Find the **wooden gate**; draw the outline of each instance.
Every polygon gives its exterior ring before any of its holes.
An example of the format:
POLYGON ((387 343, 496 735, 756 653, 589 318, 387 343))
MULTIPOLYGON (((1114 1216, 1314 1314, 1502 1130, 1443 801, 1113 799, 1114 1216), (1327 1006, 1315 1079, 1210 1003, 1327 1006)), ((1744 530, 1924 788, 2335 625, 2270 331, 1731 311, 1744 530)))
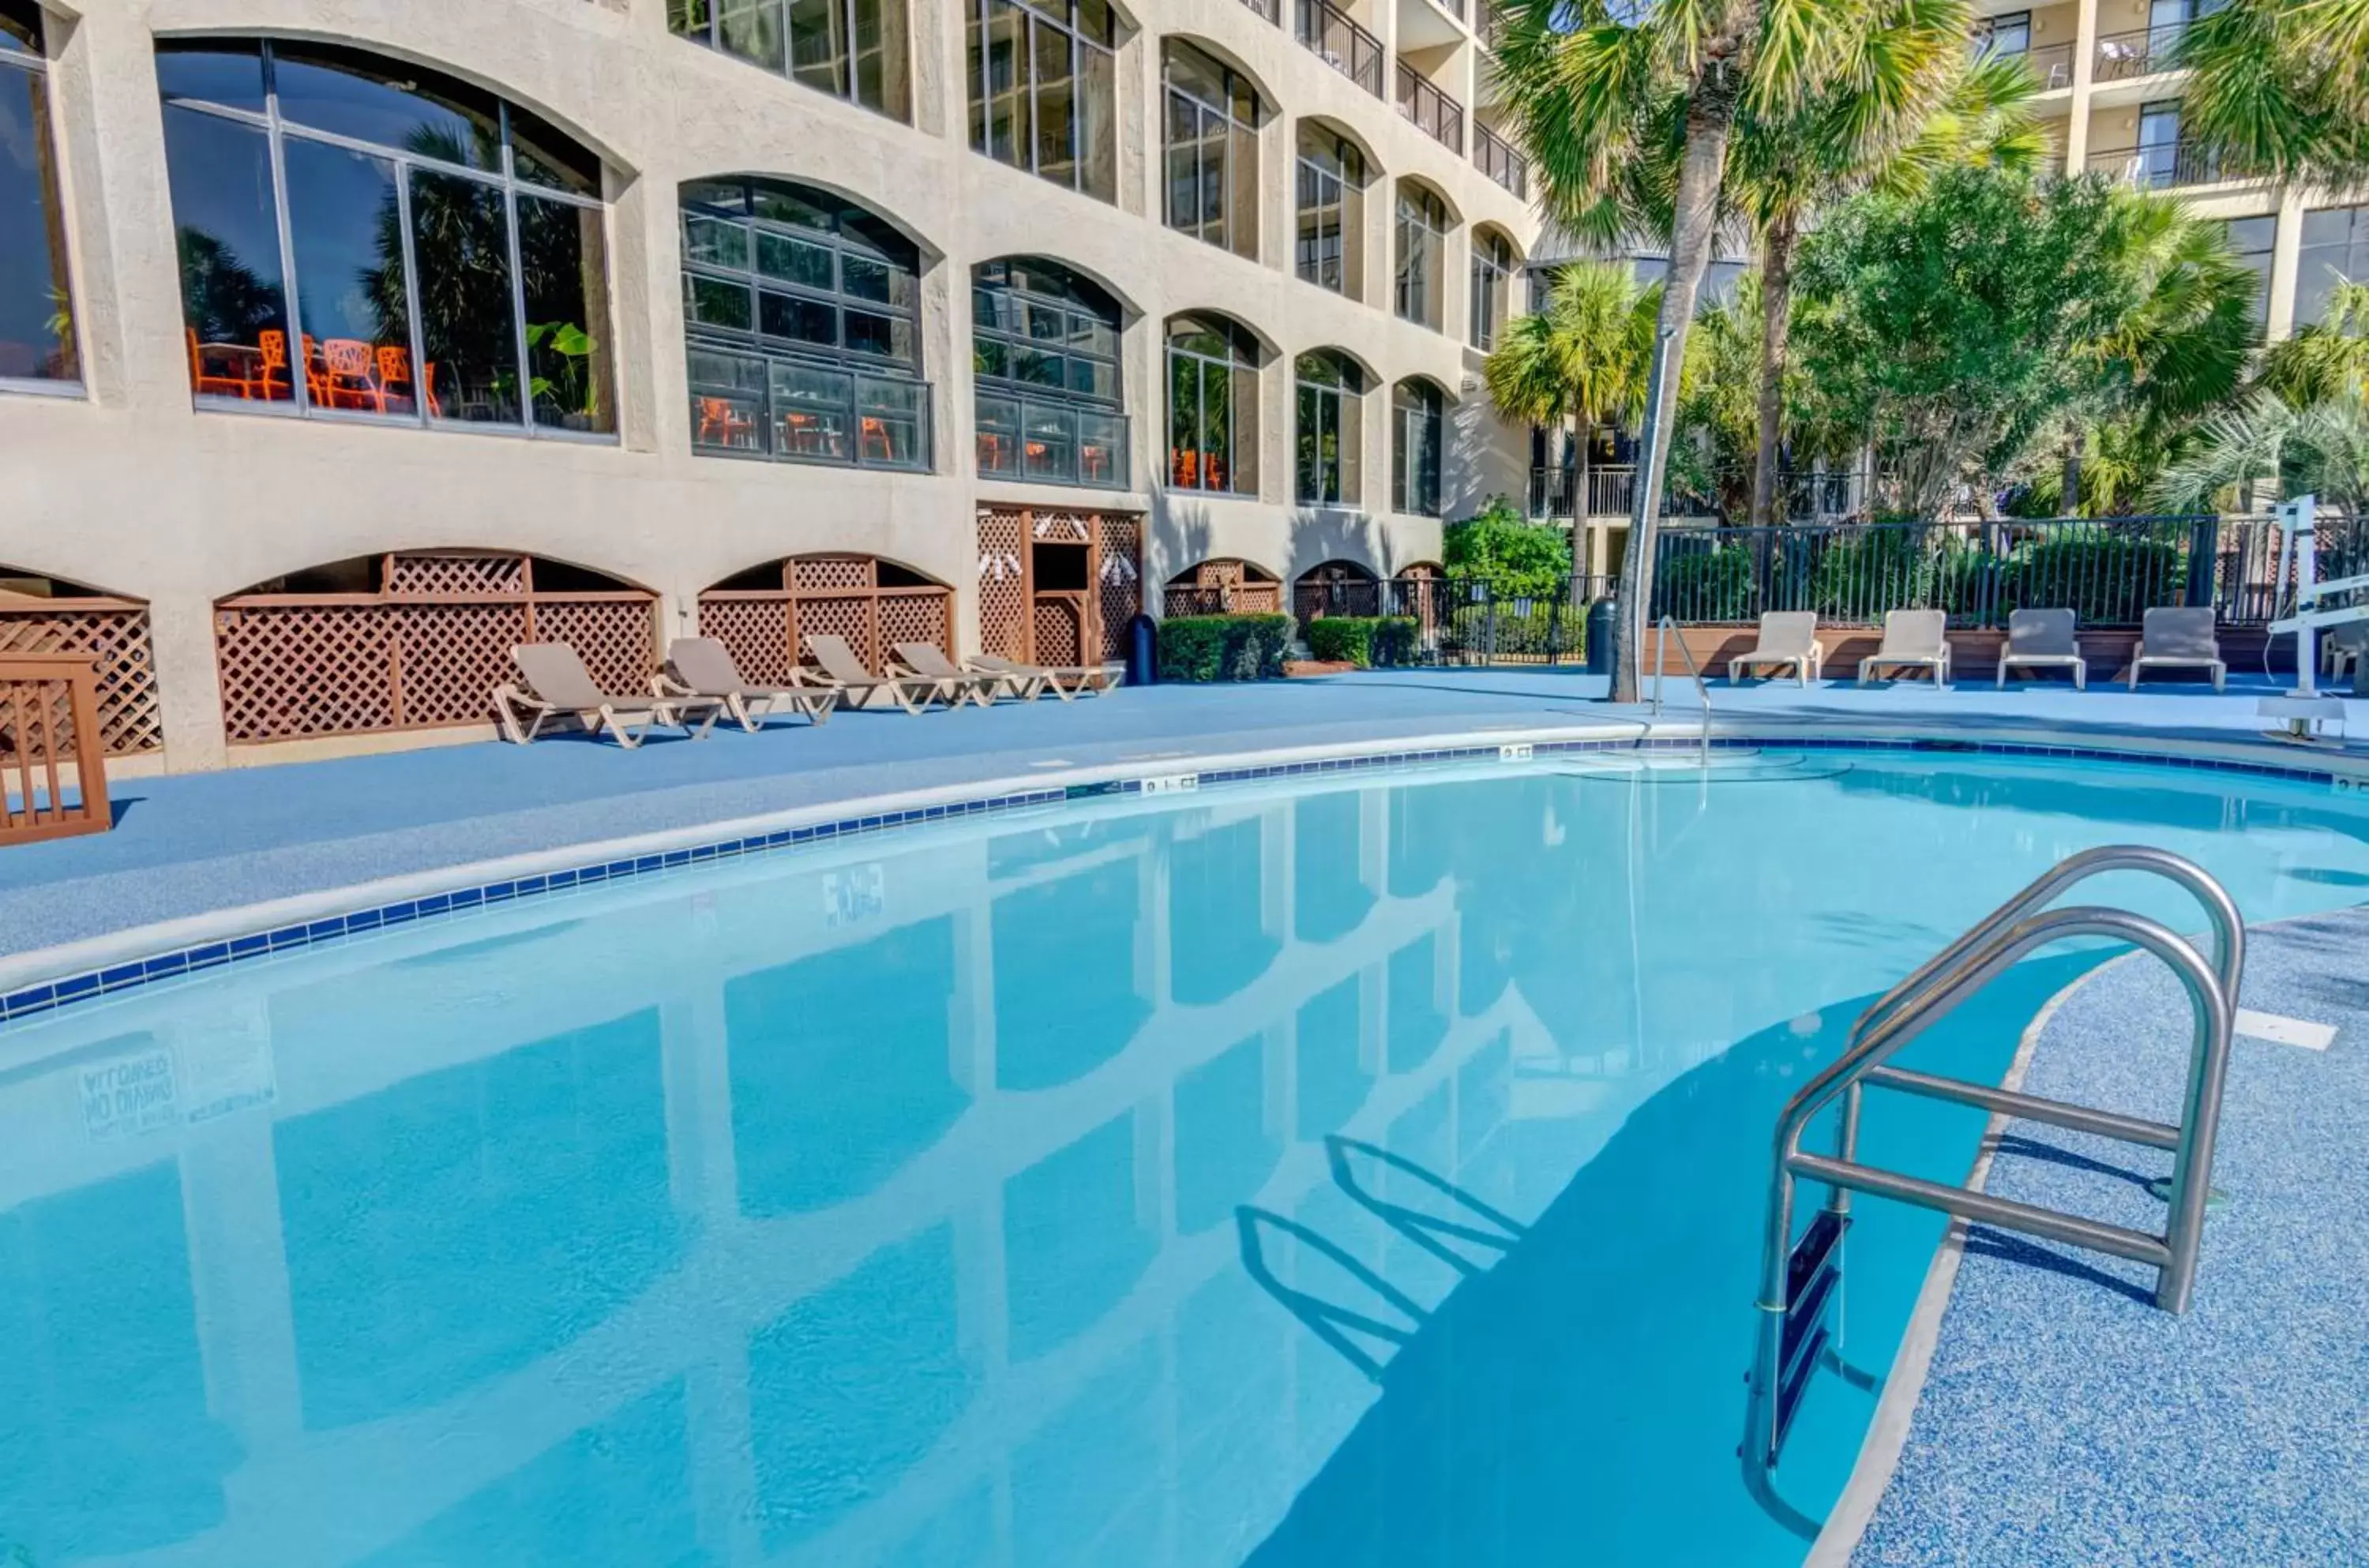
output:
POLYGON ((158 750, 163 742, 160 704, 152 650, 148 605, 137 601, 93 595, 34 596, 0 590, 0 655, 69 654, 88 658, 96 664, 97 725, 105 753, 119 756, 158 750))
POLYGON ((101 725, 97 715, 96 660, 73 654, 0 655, 0 845, 109 830, 112 807, 107 791, 101 725))
POLYGON ((1047 665, 1078 665, 1124 658, 1127 624, 1142 610, 1141 567, 1142 520, 1136 514, 982 506, 978 510, 978 578, 981 648, 987 653, 1047 665), (1034 550, 1039 544, 1083 546, 1087 553, 1085 586, 1073 589, 1048 588, 1037 583, 1034 550))
POLYGON ((1236 558, 1214 558, 1203 561, 1169 580, 1164 592, 1163 615, 1170 617, 1226 614, 1274 614, 1282 612, 1282 584, 1246 562, 1236 558))
MULTIPOLYGON (((838 555, 784 559, 779 589, 708 589, 699 599, 701 632, 725 643, 744 677, 754 682, 785 682, 792 667, 806 660, 805 636, 815 634, 839 634, 867 668, 878 673, 898 642, 928 642, 954 656, 952 589, 917 578, 912 583, 883 582, 883 564, 871 555, 838 555)), ((890 565, 888 577, 912 576, 890 565)))

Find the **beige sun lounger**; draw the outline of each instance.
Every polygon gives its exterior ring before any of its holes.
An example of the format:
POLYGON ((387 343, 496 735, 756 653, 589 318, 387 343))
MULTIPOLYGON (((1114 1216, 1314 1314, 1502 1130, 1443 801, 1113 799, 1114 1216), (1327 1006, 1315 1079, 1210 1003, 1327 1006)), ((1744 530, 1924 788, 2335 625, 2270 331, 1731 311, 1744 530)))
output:
POLYGON ((1005 676, 1020 694, 1032 699, 1049 692, 1066 703, 1082 695, 1105 694, 1118 683, 1116 668, 1109 665, 1042 667, 996 656, 982 655, 965 659, 966 666, 972 670, 1005 676))
POLYGON ((2363 665, 2364 652, 2369 652, 2369 622, 2356 621, 2330 628, 2323 646, 2324 673, 2332 681, 2343 679, 2349 668, 2357 670, 2363 665))
POLYGON ((2069 609, 2017 609, 2010 612, 2007 641, 1997 665, 1995 688, 2002 690, 2014 667, 2039 669, 2069 669, 2077 690, 2086 690, 2086 660, 2078 651, 2076 612, 2069 609))
POLYGON ((837 691, 826 688, 756 686, 744 679, 726 645, 709 636, 676 638, 669 647, 666 666, 654 683, 660 696, 696 696, 720 700, 726 712, 749 733, 756 733, 777 706, 804 715, 812 725, 826 723, 838 700, 837 691))
POLYGON ((833 634, 808 634, 804 639, 820 671, 799 670, 793 676, 799 684, 830 691, 848 707, 861 707, 876 693, 885 692, 909 714, 923 714, 933 701, 953 708, 966 694, 950 691, 945 682, 924 677, 874 674, 864 667, 842 636, 833 634))
POLYGON ((1757 647, 1729 661, 1729 680, 1738 681, 1745 670, 1791 669, 1802 687, 1822 675, 1824 647, 1817 638, 1815 612, 1771 612, 1760 615, 1757 647))
POLYGON ((493 699, 502 731, 510 741, 524 744, 536 738, 548 720, 571 715, 596 738, 605 727, 624 748, 635 748, 652 726, 662 724, 691 729, 691 718, 700 719, 692 738, 706 738, 725 705, 718 698, 702 695, 612 694, 601 692, 575 650, 564 642, 519 645, 510 650, 525 685, 502 684, 494 689, 493 699))
POLYGON ((1012 682, 1000 675, 965 670, 953 662, 935 644, 910 642, 895 644, 896 661, 890 665, 891 671, 941 681, 957 703, 967 699, 986 707, 1007 692, 1015 696, 1023 695, 1012 682))
POLYGON ((2214 611, 2209 606, 2149 608, 2144 614, 2141 638, 2129 669, 2128 686, 2134 692, 2143 673, 2149 669, 2207 669, 2216 692, 2226 688, 2226 665, 2220 657, 2214 632, 2214 611))
POLYGON ((1885 670, 1925 670, 1930 672, 1937 687, 1949 685, 1951 654, 1946 636, 1946 612, 1936 610, 1903 610, 1886 612, 1879 652, 1860 661, 1858 678, 1860 684, 1870 684, 1876 672, 1885 670))

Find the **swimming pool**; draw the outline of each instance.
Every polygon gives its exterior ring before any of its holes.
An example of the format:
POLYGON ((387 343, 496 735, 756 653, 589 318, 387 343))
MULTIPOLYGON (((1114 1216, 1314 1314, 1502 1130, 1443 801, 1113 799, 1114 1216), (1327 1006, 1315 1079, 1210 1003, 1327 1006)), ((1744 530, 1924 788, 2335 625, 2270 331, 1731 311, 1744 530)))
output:
MULTIPOLYGON (((1715 771, 1591 759, 1062 807, 671 873, 409 926, 71 1008, 0 1036, 0 1560, 233 1565, 1159 1564, 1183 1568, 1797 1562, 1803 1547, 1744 1491, 1736 1463, 1769 1126, 1868 1000, 2054 859, 2100 841, 2157 842, 2214 871, 2256 921, 2361 900, 2369 883, 2369 815, 2322 788, 2191 771, 1934 754, 1824 753, 1723 757, 1715 771)), ((1869 1200, 1853 1232, 1847 1356, 1887 1367, 1941 1223, 1869 1200)), ((1910 1049, 1908 1065, 1997 1075, 2031 1012, 2095 955, 2037 960, 1910 1049)), ((1822 1516, 1848 1472, 1874 1396, 1827 1378, 1811 1394, 1777 1482, 1791 1505, 1822 1516)), ((1954 1180, 1974 1148, 1979 1116, 1898 1099, 1870 1105, 1864 1155, 1954 1180)), ((2194 915, 2155 887, 2098 884, 2186 930, 2194 915)))

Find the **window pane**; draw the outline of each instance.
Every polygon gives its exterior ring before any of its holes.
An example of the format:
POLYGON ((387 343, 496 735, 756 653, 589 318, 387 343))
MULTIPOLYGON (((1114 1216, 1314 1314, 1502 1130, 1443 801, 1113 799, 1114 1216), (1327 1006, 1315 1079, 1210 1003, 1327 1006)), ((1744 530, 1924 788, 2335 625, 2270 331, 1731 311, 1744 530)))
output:
POLYGON ((298 363, 314 406, 351 411, 410 415, 415 409, 407 294, 395 169, 392 162, 297 138, 287 139, 283 153, 302 336, 298 363))
POLYGON ((1074 186, 1076 182, 1075 150, 1071 140, 1074 129, 1076 88, 1070 67, 1071 39, 1060 29, 1040 24, 1033 28, 1036 71, 1036 145, 1037 173, 1059 184, 1074 186))
POLYGON ((1302 384, 1297 390, 1295 499, 1306 504, 1323 500, 1323 475, 1321 459, 1322 393, 1317 387, 1302 384))
POLYGON ((1338 455, 1337 500, 1343 505, 1355 506, 1362 503, 1362 401, 1353 389, 1334 398, 1333 406, 1337 419, 1336 442, 1338 455))
POLYGON ((157 45, 155 65, 163 99, 192 98, 261 114, 266 109, 259 46, 253 43, 210 42, 163 41, 157 45))
POLYGON ((766 336, 790 340, 836 347, 839 342, 838 324, 839 313, 831 305, 804 297, 761 291, 759 297, 760 330, 766 336))
POLYGON ((1016 399, 981 395, 976 400, 974 416, 977 436, 978 468, 980 474, 1017 474, 1020 469, 1020 405, 1016 399))
POLYGON ((1116 201, 1116 55, 1101 48, 1080 49, 1081 75, 1076 102, 1077 139, 1083 164, 1079 189, 1105 202, 1116 201))
POLYGON ((900 120, 910 118, 910 71, 905 0, 855 0, 855 99, 864 106, 900 120))
POLYGON ((978 375, 1005 379, 1009 374, 1008 348, 1001 339, 981 334, 974 334, 974 372, 978 375))
POLYGON ((42 73, 0 67, 0 378, 72 381, 78 376, 62 213, 55 183, 54 153, 42 73))
POLYGON ((1200 487, 1200 439, 1199 361, 1188 355, 1172 352, 1169 358, 1170 380, 1169 409, 1171 429, 1171 483, 1177 487, 1200 487))
POLYGON ((40 11, 29 0, 0 0, 0 55, 15 52, 39 55, 44 52, 40 11))
POLYGON ((784 455, 812 460, 845 462, 848 456, 848 405, 851 389, 847 375, 777 361, 771 366, 771 391, 778 429, 776 450, 784 455))
POLYGON ((1230 155, 1228 179, 1230 188, 1229 242, 1235 254, 1255 259, 1258 247, 1257 205, 1259 200, 1256 132, 1238 124, 1228 127, 1230 155))
POLYGON ((1120 400, 1118 370, 1115 364, 1101 361, 1075 358, 1069 361, 1070 390, 1082 395, 1114 403, 1120 400))
POLYGON ((822 204, 830 199, 817 200, 813 196, 787 187, 759 183, 749 188, 750 211, 754 217, 770 222, 827 233, 836 232, 838 225, 832 207, 822 204))
POLYGON ((1026 93, 1028 82, 1028 25, 1024 13, 1006 0, 990 0, 986 46, 986 88, 989 97, 988 153, 996 159, 1024 168, 1029 167, 1035 141, 1026 93))
POLYGON ((756 234, 756 270, 769 277, 823 292, 834 290, 833 253, 829 246, 761 231, 756 234))
MULTIPOLYGON (((505 204, 499 189, 465 177, 414 170, 411 188, 412 223, 422 320, 422 357, 427 361, 431 416, 446 419, 512 424, 520 421, 516 297, 510 271, 505 204)), ((300 259, 299 294, 305 299, 303 265, 300 259)))
POLYGON ((851 254, 842 257, 842 290, 852 297, 910 307, 911 301, 911 279, 910 274, 884 260, 851 254))
POLYGON ((742 223, 688 212, 683 215, 683 258, 686 262, 712 265, 739 270, 750 269, 749 231, 742 223))
POLYGON ((692 323, 739 331, 752 329, 751 293, 748 286, 736 280, 720 280, 686 273, 686 314, 692 323))
POLYGON ((910 362, 913 356, 911 324, 904 318, 880 315, 850 308, 845 314, 848 349, 853 351, 910 362))
POLYGON ((515 172, 521 179, 589 196, 601 195, 601 170, 599 157, 537 117, 513 106, 507 109, 515 172))
POLYGON ((1013 378, 1034 384, 1055 387, 1064 384, 1063 361, 1059 356, 1035 349, 1015 347, 1012 352, 1013 378))
POLYGON ((613 432, 612 362, 606 319, 605 238, 601 210, 523 197, 519 200, 519 235, 534 416, 537 423, 579 431, 613 432))
POLYGON ((163 115, 186 326, 197 342, 197 362, 191 366, 195 392, 263 401, 292 400, 278 228, 267 138, 262 132, 201 113, 167 106, 163 115))
POLYGON ((778 74, 785 71, 785 37, 780 0, 717 0, 717 34, 719 46, 726 52, 778 74))
POLYGON ((848 41, 845 36, 842 0, 788 0, 791 74, 795 81, 836 96, 848 96, 848 41))
POLYGON ((289 43, 273 47, 273 80, 282 118, 290 123, 317 128, 418 155, 493 171, 500 168, 498 110, 492 97, 421 71, 392 75, 393 63, 352 52, 314 45, 289 43))
POLYGON ((1189 98, 1172 91, 1164 97, 1167 109, 1166 158, 1167 169, 1167 221, 1171 226, 1192 234, 1199 231, 1199 155, 1196 142, 1199 113, 1189 98))
MULTIPOLYGON (((1255 494, 1259 486, 1258 447, 1261 429, 1258 413, 1257 372, 1249 366, 1238 364, 1232 368, 1230 378, 1231 399, 1230 416, 1232 478, 1229 487, 1239 494, 1255 494)), ((1212 383, 1221 380, 1213 374, 1212 383)))

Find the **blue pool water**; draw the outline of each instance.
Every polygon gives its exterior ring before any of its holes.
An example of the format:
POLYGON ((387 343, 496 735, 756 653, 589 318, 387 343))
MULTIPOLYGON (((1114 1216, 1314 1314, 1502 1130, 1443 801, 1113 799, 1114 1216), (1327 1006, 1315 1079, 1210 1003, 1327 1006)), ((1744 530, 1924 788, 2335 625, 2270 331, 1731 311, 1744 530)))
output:
MULTIPOLYGON (((1546 1562, 1780 1564, 1804 1547, 1744 1489, 1735 1459, 1770 1121, 1867 1001, 2049 863, 2100 841, 2157 842, 2203 861, 2257 921, 2359 901, 2369 884, 2369 817, 2322 789, 2165 770, 1868 753, 1725 760, 1717 773, 1592 762, 1082 807, 672 874, 401 929, 56 1014, 0 1039, 0 1562, 246 1568, 664 1568, 748 1563, 1024 1568, 1524 1568, 1546 1562)), ((1869 1201, 1852 1240, 1847 1356, 1883 1372, 1940 1229, 1929 1218, 1869 1201)), ((2095 954, 2034 960, 1911 1050, 1910 1064, 1997 1076, 2030 1013, 2095 954)), ((1874 1396, 1831 1377, 1815 1387, 1777 1481, 1787 1505, 1822 1517, 1849 1469, 1874 1396)), ((1863 1151, 1938 1178, 1963 1174, 1980 1118, 1911 1100, 1871 1102, 1863 1151)), ((2142 886, 2139 905, 2191 929, 2192 911, 2142 886)))

